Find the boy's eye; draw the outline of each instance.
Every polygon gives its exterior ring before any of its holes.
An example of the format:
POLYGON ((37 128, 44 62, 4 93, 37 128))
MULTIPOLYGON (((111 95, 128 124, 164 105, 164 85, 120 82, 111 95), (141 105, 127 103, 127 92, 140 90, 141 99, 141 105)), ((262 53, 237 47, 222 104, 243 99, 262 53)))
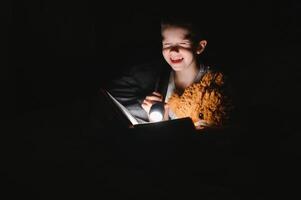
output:
POLYGON ((172 45, 168 43, 165 44, 163 44, 163 47, 170 47, 172 45))
POLYGON ((181 43, 180 44, 180 45, 185 46, 190 46, 191 44, 187 42, 183 42, 181 43))
MULTIPOLYGON (((178 43, 178 45, 185 46, 190 46, 190 43, 182 42, 184 43, 178 43)), ((168 47, 172 45, 169 43, 163 43, 163 44, 164 47, 168 47)))
POLYGON ((189 42, 183 41, 185 42, 180 42, 175 44, 169 43, 162 43, 162 47, 165 48, 170 48, 174 46, 174 47, 178 46, 176 47, 190 48, 191 47, 191 43, 189 42))

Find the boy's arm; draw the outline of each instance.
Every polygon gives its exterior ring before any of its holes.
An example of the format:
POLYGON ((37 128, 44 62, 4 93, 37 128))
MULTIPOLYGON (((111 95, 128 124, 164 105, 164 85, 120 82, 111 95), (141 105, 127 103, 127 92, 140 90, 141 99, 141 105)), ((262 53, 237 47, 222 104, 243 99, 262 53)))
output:
POLYGON ((149 70, 152 68, 145 66, 140 66, 138 67, 134 67, 122 76, 111 81, 108 85, 106 89, 123 105, 127 108, 130 113, 137 119, 139 123, 141 123, 149 121, 148 115, 141 105, 146 95, 152 91, 152 89, 156 75, 153 70, 149 70))

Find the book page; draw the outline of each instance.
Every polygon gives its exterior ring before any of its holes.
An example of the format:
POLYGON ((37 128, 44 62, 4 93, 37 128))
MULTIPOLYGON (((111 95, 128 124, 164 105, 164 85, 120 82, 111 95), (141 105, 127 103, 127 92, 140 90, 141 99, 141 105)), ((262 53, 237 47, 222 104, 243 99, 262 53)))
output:
POLYGON ((156 126, 160 127, 165 124, 167 125, 168 124, 177 123, 181 122, 187 124, 187 123, 194 127, 193 123, 190 118, 173 119, 167 120, 165 122, 165 120, 158 122, 149 122, 139 123, 136 118, 132 116, 132 114, 128 111, 126 107, 125 107, 120 103, 107 91, 105 91, 112 101, 122 112, 129 120, 134 127, 144 127, 151 126, 155 124, 157 124, 156 126))
POLYGON ((107 91, 106 92, 108 95, 118 107, 123 113, 130 121, 132 124, 133 125, 139 124, 138 123, 138 122, 124 106, 120 103, 107 91))

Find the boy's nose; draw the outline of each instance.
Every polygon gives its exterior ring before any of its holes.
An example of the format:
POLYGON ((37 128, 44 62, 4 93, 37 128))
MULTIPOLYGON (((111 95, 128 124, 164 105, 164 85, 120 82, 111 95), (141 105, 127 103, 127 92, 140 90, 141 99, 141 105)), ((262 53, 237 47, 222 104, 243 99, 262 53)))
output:
POLYGON ((179 50, 178 46, 172 46, 170 49, 170 51, 174 51, 179 52, 179 50))

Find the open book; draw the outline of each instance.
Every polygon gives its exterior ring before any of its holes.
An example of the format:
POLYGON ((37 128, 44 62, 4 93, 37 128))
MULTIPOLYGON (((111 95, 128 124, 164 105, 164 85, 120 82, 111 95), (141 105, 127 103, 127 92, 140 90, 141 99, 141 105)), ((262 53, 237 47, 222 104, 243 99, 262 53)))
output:
POLYGON ((112 105, 117 112, 122 121, 126 123, 129 128, 146 127, 154 126, 158 127, 167 126, 173 126, 173 124, 176 124, 176 126, 184 127, 190 129, 195 129, 195 127, 191 119, 192 118, 186 117, 188 118, 175 119, 157 122, 149 122, 139 123, 135 117, 129 112, 125 106, 124 106, 113 97, 108 91, 104 90, 102 90, 103 95, 104 95, 109 102, 111 102, 112 105))
POLYGON ((120 110, 128 119, 131 123, 131 125, 134 125, 132 126, 139 124, 139 123, 136 119, 136 118, 132 116, 130 112, 120 103, 107 91, 104 92, 106 92, 108 96, 112 101, 120 110))

